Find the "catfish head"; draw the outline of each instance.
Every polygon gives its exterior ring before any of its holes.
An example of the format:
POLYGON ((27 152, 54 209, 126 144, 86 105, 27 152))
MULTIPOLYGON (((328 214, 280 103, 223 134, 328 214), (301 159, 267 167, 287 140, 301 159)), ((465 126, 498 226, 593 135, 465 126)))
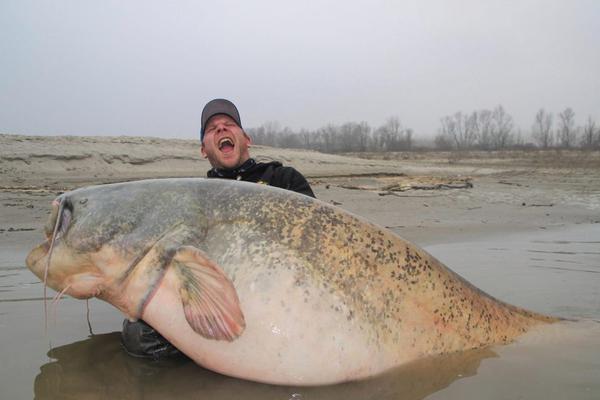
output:
POLYGON ((141 318, 145 308, 168 271, 173 271, 186 318, 196 332, 208 338, 220 340, 233 340, 243 331, 245 324, 234 285, 223 271, 201 250, 208 226, 204 203, 199 200, 204 197, 202 180, 168 179, 132 182, 88 187, 65 193, 53 201, 51 214, 45 229, 46 240, 29 253, 26 263, 30 270, 52 289, 79 299, 97 297, 112 304, 132 319, 141 318))
POLYGON ((68 294, 79 299, 85 299, 98 296, 103 292, 102 273, 94 264, 89 253, 75 251, 72 247, 67 244, 67 233, 73 221, 73 206, 70 200, 64 195, 52 201, 52 211, 49 219, 44 228, 46 240, 31 251, 27 257, 26 262, 29 269, 48 286, 59 292, 68 294))

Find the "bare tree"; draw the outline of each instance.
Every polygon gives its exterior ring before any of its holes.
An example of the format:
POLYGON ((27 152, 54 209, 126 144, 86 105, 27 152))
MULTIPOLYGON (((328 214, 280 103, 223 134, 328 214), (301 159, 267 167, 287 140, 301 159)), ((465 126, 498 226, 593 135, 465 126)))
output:
POLYGON ((389 117, 385 124, 382 128, 383 143, 385 143, 385 146, 388 151, 392 151, 401 150, 399 145, 402 127, 399 117, 389 117))
POLYGON ((478 113, 478 143, 480 148, 484 150, 489 150, 492 148, 493 128, 492 111, 488 110, 480 110, 478 113))
POLYGON ((402 129, 402 125, 399 118, 396 116, 392 116, 387 119, 385 126, 388 132, 393 135, 397 136, 401 133, 402 129))
POLYGON ((559 114, 559 124, 557 134, 560 144, 563 148, 568 148, 572 147, 575 143, 576 139, 575 118, 575 114, 573 110, 569 107, 559 114))
POLYGON ((410 149, 412 145, 412 130, 408 129, 404 129, 398 117, 389 117, 385 124, 377 128, 373 134, 373 147, 382 151, 397 151, 410 149))
POLYGON ((252 138, 252 142, 255 144, 260 145, 267 145, 267 143, 265 143, 265 139, 264 130, 260 127, 258 128, 246 128, 245 130, 248 135, 252 138))
POLYGON ((438 135, 436 138, 436 145, 442 145, 445 147, 450 146, 451 149, 456 148, 457 146, 456 138, 457 134, 456 132, 457 130, 455 118, 451 116, 446 116, 440 119, 441 126, 438 135))
POLYGON ((369 146, 369 141, 371 132, 371 128, 366 121, 362 121, 355 126, 358 143, 358 149, 356 150, 363 152, 367 150, 369 146))
POLYGON ((441 150, 447 150, 445 151, 452 150, 454 147, 454 143, 450 137, 449 135, 445 134, 440 130, 438 134, 434 139, 434 144, 436 149, 441 150))
POLYGON ((359 132, 357 128, 357 124, 354 122, 347 122, 340 126, 338 134, 335 141, 336 143, 336 147, 339 151, 343 152, 358 151, 360 141, 359 136, 359 132))
POLYGON ((260 145, 277 146, 278 135, 281 131, 280 124, 275 121, 267 121, 257 128, 250 128, 245 131, 251 136, 254 143, 260 145))
POLYGON ((521 128, 517 128, 516 132, 512 135, 512 140, 511 138, 512 143, 511 146, 519 148, 525 148, 528 146, 527 145, 520 129, 521 128))
POLYGON ((540 148, 546 149, 552 146, 553 142, 552 126, 553 120, 553 116, 551 113, 547 113, 542 107, 536 114, 534 123, 532 127, 532 134, 533 138, 540 148))
POLYGON ((413 145, 413 136, 414 132, 413 129, 407 128, 404 132, 404 138, 406 150, 411 150, 413 145))
POLYGON ((338 127, 332 124, 328 124, 328 125, 318 130, 318 135, 321 142, 321 150, 325 152, 335 152, 335 139, 339 131, 338 127))
POLYGON ((441 125, 440 134, 446 138, 444 141, 451 141, 457 149, 462 150, 472 148, 478 138, 478 124, 477 113, 475 112, 469 115, 466 115, 461 112, 457 112, 452 116, 447 116, 441 119, 441 125))
POLYGON ((286 127, 282 130, 275 134, 276 138, 276 143, 278 147, 285 148, 302 148, 302 140, 299 134, 296 134, 290 127, 286 127))
POLYGON ((465 115, 461 125, 460 120, 458 125, 460 133, 462 148, 467 149, 472 148, 478 140, 479 122, 477 112, 473 111, 470 115, 465 115))
POLYGON ((511 143, 512 140, 511 133, 513 129, 513 120, 511 116, 505 112, 504 108, 499 104, 493 111, 491 116, 492 120, 492 125, 491 138, 493 149, 502 149, 508 147, 511 143))
POLYGON ((589 116, 585 125, 582 130, 583 134, 582 133, 581 147, 589 149, 600 147, 600 129, 597 129, 595 121, 592 120, 591 116, 589 116))
POLYGON ((309 130, 302 128, 298 134, 300 138, 302 144, 302 148, 309 149, 313 149, 314 147, 314 142, 313 137, 317 135, 312 134, 309 130))

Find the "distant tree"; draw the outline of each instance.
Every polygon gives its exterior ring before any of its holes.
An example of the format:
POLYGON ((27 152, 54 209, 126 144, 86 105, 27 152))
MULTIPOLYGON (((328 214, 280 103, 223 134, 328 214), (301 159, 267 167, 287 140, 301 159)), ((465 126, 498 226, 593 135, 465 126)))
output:
POLYGON ((267 143, 265 143, 265 139, 264 130, 260 127, 256 128, 246 128, 245 130, 250 137, 252 138, 252 142, 255 144, 260 145, 267 145, 267 143))
POLYGON ((275 121, 267 121, 257 128, 251 128, 247 129, 247 132, 251 137, 254 143, 260 145, 277 146, 278 136, 281 131, 280 124, 275 121))
POLYGON ((286 148, 302 148, 302 141, 300 135, 296 134, 291 128, 287 127, 286 126, 283 130, 275 134, 276 136, 276 141, 277 147, 286 148))
POLYGON ((328 152, 330 153, 335 151, 335 140, 338 135, 339 129, 338 127, 332 124, 329 124, 324 127, 318 130, 318 134, 321 144, 321 151, 328 152))
POLYGON ((376 152, 383 151, 387 151, 387 144, 388 146, 387 139, 388 135, 384 126, 380 126, 374 130, 373 134, 371 138, 371 149, 376 152))
POLYGON ((411 150, 413 146, 413 137, 414 133, 413 129, 407 128, 404 132, 405 150, 411 150))
POLYGON ((412 147, 412 139, 413 131, 410 129, 405 129, 403 128, 399 118, 394 116, 387 119, 384 125, 380 126, 373 132, 372 141, 372 148, 378 151, 396 151, 407 150, 412 147))
POLYGON ((553 117, 551 113, 547 113, 542 107, 536 114, 534 123, 532 127, 532 136, 537 145, 543 149, 547 149, 553 145, 553 140, 552 127, 553 117))
POLYGON ((567 108, 559 114, 559 124, 557 132, 557 135, 561 146, 565 148, 571 148, 575 143, 576 139, 575 116, 574 112, 571 108, 567 108))
POLYGON ((493 149, 503 149, 509 146, 512 140, 511 133, 513 129, 513 120, 511 116, 505 112, 504 108, 499 104, 493 111, 491 115, 492 123, 491 138, 493 149))
MULTIPOLYGON (((516 132, 512 136, 511 143, 511 147, 524 149, 523 148, 528 148, 528 144, 524 141, 526 140, 524 139, 521 131, 519 127, 516 132)), ((529 144, 531 147, 532 145, 533 144, 529 144)))
POLYGON ((585 125, 582 130, 581 147, 589 149, 596 148, 600 147, 600 128, 596 128, 596 123, 592 120, 591 116, 589 116, 585 125))
POLYGON ((384 148, 388 151, 394 151, 401 150, 400 146, 402 127, 401 123, 398 117, 390 117, 386 122, 381 128, 382 141, 384 144, 384 148))
MULTIPOLYGON (((457 125, 455 116, 448 116, 442 117, 440 121, 441 125, 438 136, 436 138, 436 144, 448 146, 452 149, 458 148, 456 139, 457 135, 457 125)), ((459 114, 459 115, 462 120, 462 114, 459 114)))
POLYGON ((440 132, 435 136, 434 141, 434 145, 436 149, 446 151, 451 150, 454 148, 454 144, 453 140, 449 137, 449 135, 442 133, 444 132, 440 132))
POLYGON ((359 123, 353 122, 347 122, 340 126, 338 130, 338 136, 336 137, 337 149, 343 152, 361 152, 367 150, 370 131, 369 125, 364 121, 359 123))
POLYGON ((478 138, 478 121, 476 111, 467 116, 461 112, 457 112, 452 116, 447 116, 441 119, 441 125, 440 134, 453 143, 455 148, 461 150, 472 148, 478 138))
POLYGON ((357 123, 355 127, 356 131, 357 143, 356 143, 358 147, 357 150, 363 152, 368 150, 371 132, 371 128, 369 124, 365 121, 360 121, 362 122, 357 123))
POLYGON ((392 117, 372 135, 369 123, 364 121, 358 122, 348 122, 341 125, 329 124, 315 131, 303 129, 297 132, 288 127, 282 129, 280 124, 275 121, 268 121, 256 128, 246 128, 246 132, 250 135, 254 144, 288 148, 304 148, 331 153, 343 152, 385 151, 408 150, 412 147, 413 133, 412 129, 403 129, 398 117, 392 117))
POLYGON ((399 118, 397 116, 393 116, 388 118, 384 126, 389 133, 393 136, 399 136, 402 130, 402 125, 399 118))
POLYGON ((492 117, 492 111, 483 109, 478 112, 478 143, 480 148, 484 150, 488 150, 492 149, 493 145, 493 141, 492 140, 494 135, 493 132, 494 127, 492 117))
POLYGON ((311 132, 310 131, 303 128, 303 130, 302 128, 298 134, 298 135, 302 144, 302 148, 309 149, 313 149, 315 145, 314 140, 315 135, 311 132))
POLYGON ((475 111, 468 115, 465 115, 462 125, 459 123, 459 128, 463 127, 460 135, 464 150, 465 149, 473 148, 478 139, 478 132, 479 128, 478 115, 475 111))
POLYGON ((280 123, 277 121, 265 121, 262 126, 266 139, 271 146, 278 146, 278 140, 277 135, 282 131, 280 123))

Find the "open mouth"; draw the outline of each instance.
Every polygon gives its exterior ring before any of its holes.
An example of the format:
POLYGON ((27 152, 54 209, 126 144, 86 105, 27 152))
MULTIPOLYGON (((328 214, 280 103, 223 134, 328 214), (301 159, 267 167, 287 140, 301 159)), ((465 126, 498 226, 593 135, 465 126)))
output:
POLYGON ((220 139, 218 143, 218 149, 224 153, 227 153, 232 152, 235 146, 232 139, 228 137, 223 137, 225 138, 220 139))
POLYGON ((26 258, 26 264, 33 273, 43 280, 45 289, 47 282, 48 271, 53 251, 56 245, 66 234, 70 226, 73 219, 73 206, 69 199, 62 196, 54 200, 52 204, 52 211, 47 223, 44 228, 46 240, 31 251, 26 258))
POLYGON ((49 257, 53 244, 60 231, 60 225, 63 225, 61 219, 64 218, 63 215, 65 207, 61 203, 61 198, 59 197, 52 202, 52 210, 44 228, 45 241, 37 246, 28 254, 25 262, 31 271, 43 280, 43 266, 37 264, 45 257, 49 257))
POLYGON ((50 241, 46 240, 31 250, 28 254, 26 258, 26 264, 29 269, 36 275, 41 279, 43 279, 43 270, 40 266, 39 270, 35 268, 39 261, 43 259, 48 253, 50 249, 50 241), (39 273, 35 271, 39 271, 39 273))

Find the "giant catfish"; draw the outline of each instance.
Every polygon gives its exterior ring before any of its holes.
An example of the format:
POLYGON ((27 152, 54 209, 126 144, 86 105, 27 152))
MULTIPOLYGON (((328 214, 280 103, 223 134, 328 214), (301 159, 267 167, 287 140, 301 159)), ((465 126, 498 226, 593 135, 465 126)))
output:
POLYGON ((329 384, 369 377, 418 358, 509 342, 535 325, 555 320, 496 300, 464 280, 426 252, 385 229, 324 202, 289 191, 257 184, 213 179, 188 178, 148 180, 88 187, 61 194, 53 203, 53 211, 45 229, 47 240, 29 253, 26 265, 52 288, 79 299, 97 297, 114 305, 132 320, 142 318, 199 365, 235 377, 276 384, 305 385, 329 384))

